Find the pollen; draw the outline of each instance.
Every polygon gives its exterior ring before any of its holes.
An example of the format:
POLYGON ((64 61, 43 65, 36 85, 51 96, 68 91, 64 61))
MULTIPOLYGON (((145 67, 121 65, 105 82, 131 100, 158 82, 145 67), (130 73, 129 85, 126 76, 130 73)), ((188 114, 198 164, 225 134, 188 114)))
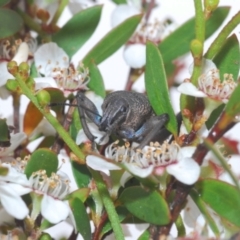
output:
POLYGON ((138 149, 131 146, 129 142, 127 142, 122 146, 117 146, 116 142, 108 146, 106 150, 106 155, 110 158, 114 160, 119 163, 130 163, 135 164, 142 168, 146 168, 153 164, 155 168, 156 167, 162 166, 164 167, 172 163, 176 162, 178 153, 180 149, 179 145, 174 141, 170 143, 164 142, 161 146, 158 142, 152 143, 148 146, 146 146, 142 149, 138 149))
POLYGON ((199 89, 202 91, 211 98, 216 100, 221 101, 228 99, 231 95, 237 85, 233 78, 233 74, 224 74, 224 78, 223 81, 220 80, 219 75, 219 70, 215 69, 213 69, 204 74, 203 74, 199 77, 198 81, 199 89))

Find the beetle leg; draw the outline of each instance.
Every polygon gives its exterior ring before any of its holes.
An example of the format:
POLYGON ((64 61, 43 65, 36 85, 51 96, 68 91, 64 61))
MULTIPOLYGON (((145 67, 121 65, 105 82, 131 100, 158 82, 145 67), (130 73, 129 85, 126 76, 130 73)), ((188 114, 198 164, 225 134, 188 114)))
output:
POLYGON ((153 140, 160 132, 160 131, 164 125, 169 119, 168 114, 164 114, 157 116, 153 116, 135 133, 135 137, 141 139, 138 148, 142 149, 145 145, 149 144, 149 142, 153 140), (143 137, 143 138, 140 137, 144 136, 143 137))
POLYGON ((100 116, 98 111, 95 105, 85 96, 83 92, 79 91, 77 94, 76 98, 77 100, 77 105, 80 119, 84 132, 89 140, 94 144, 93 147, 95 150, 95 145, 94 143, 95 137, 91 132, 89 129, 88 124, 87 126, 86 116, 98 126, 99 126, 101 120, 101 116, 100 116))

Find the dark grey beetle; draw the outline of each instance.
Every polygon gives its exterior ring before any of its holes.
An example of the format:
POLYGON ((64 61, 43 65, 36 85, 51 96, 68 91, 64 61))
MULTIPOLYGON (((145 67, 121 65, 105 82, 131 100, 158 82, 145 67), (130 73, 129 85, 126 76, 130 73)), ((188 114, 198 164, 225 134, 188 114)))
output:
POLYGON ((171 134, 164 128, 164 124, 169 120, 168 114, 164 114, 157 116, 155 115, 151 106, 147 98, 144 94, 126 91, 116 91, 107 95, 102 105, 103 113, 101 117, 94 103, 87 98, 84 94, 84 92, 79 91, 76 96, 78 109, 83 129, 86 135, 90 141, 94 142, 95 137, 93 135, 90 131, 87 124, 86 116, 97 125, 100 131, 107 132, 103 138, 108 135, 114 134, 131 142, 134 141, 139 143, 138 148, 142 148, 151 141, 159 140, 160 142, 166 139, 171 134))

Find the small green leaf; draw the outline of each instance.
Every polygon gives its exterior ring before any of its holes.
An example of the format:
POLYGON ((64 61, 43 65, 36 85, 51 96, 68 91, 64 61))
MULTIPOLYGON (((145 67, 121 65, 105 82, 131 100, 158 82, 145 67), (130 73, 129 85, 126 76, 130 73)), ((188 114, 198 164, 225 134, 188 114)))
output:
POLYGON ((0 0, 0 7, 4 6, 10 2, 10 0, 0 0))
POLYGON ((72 169, 74 177, 78 187, 81 188, 89 187, 88 186, 89 184, 91 179, 92 179, 91 175, 86 165, 81 165, 73 161, 71 161, 72 169))
POLYGON ((224 74, 228 73, 233 75, 234 80, 237 81, 238 80, 238 76, 240 65, 240 52, 239 43, 237 38, 235 34, 232 35, 232 36, 228 38, 218 54, 215 56, 213 60, 217 66, 220 71, 220 78, 223 82, 224 76, 224 74))
POLYGON ((82 236, 84 240, 88 240, 91 239, 91 234, 90 221, 87 214, 86 209, 82 201, 77 198, 73 198, 75 199, 69 200, 69 203, 73 213, 76 225, 76 227, 78 231, 82 236))
POLYGON ((6 122, 6 119, 0 119, 0 134, 1 132, 0 137, 0 147, 9 147, 10 145, 10 134, 8 126, 6 122))
POLYGON ((176 118, 171 104, 167 85, 167 81, 164 67, 162 58, 157 46, 150 42, 147 42, 147 57, 146 64, 145 81, 145 85, 148 97, 149 100, 153 108, 157 115, 163 114, 164 113, 168 113, 170 119, 166 125, 167 129, 171 132, 176 136, 178 129, 176 118))
POLYGON ((72 192, 65 197, 66 200, 76 198, 80 199, 83 202, 85 202, 89 195, 90 191, 90 189, 88 188, 81 188, 79 189, 78 189, 72 192))
POLYGON ((88 66, 90 74, 90 82, 88 83, 88 87, 98 95, 102 97, 103 98, 105 98, 106 94, 105 88, 104 86, 104 82, 100 71, 96 64, 92 61, 91 61, 88 66))
POLYGON ((142 17, 142 15, 137 15, 129 18, 119 25, 111 30, 108 34, 99 41, 87 54, 83 59, 83 63, 87 66, 90 62, 92 59, 97 64, 101 63, 104 60, 110 56, 116 51, 125 43, 126 43, 133 33, 138 25, 142 17))
POLYGON ((195 186, 197 190, 199 197, 206 203, 218 214, 222 217, 226 219, 233 224, 239 227, 240 227, 240 196, 239 192, 237 188, 225 182, 213 179, 204 179, 206 180, 199 181, 195 186))
MULTIPOLYGON (((194 30, 195 26, 195 18, 192 18, 185 23, 177 29, 171 34, 167 37, 159 44, 159 48, 162 54, 163 58, 165 64, 169 62, 171 62, 175 59, 190 51, 190 42, 195 38, 195 34, 194 30)), ((207 20, 206 25, 206 38, 210 37, 219 27, 228 15, 230 8, 228 7, 220 7, 214 11, 209 19, 207 20)))
POLYGON ((227 104, 226 105, 226 109, 225 107, 226 114, 232 117, 232 118, 236 117, 234 116, 240 113, 240 103, 239 99, 240 93, 240 85, 238 85, 233 92, 227 104))
POLYGON ((124 205, 128 210, 131 213, 135 216, 142 220, 149 223, 160 225, 164 225, 169 223, 170 219, 170 212, 167 203, 157 191, 146 191, 142 188, 137 186, 135 187, 130 187, 125 189, 122 193, 119 199, 124 205))
POLYGON ((126 4, 128 2, 125 0, 112 0, 114 3, 119 4, 126 4))
POLYGON ((4 8, 0 8, 0 39, 6 38, 11 36, 20 31, 23 25, 23 23, 22 19, 16 12, 9 9, 4 8))
POLYGON ((52 40, 58 44, 58 46, 64 49, 70 58, 79 50, 84 43, 88 40, 95 30, 99 22, 101 14, 102 8, 101 4, 93 7, 91 7, 84 10, 76 14, 63 26, 61 30, 52 36, 52 40))
POLYGON ((216 236, 220 236, 220 232, 214 220, 209 212, 209 211, 206 206, 206 205, 195 189, 192 189, 190 193, 190 195, 195 203, 198 207, 201 212, 206 220, 209 226, 213 232, 216 236))
POLYGON ((53 172, 57 172, 58 168, 58 159, 56 153, 48 149, 38 149, 31 155, 30 159, 27 164, 25 170, 25 174, 27 175, 28 179, 34 171, 35 172, 39 170, 46 170, 46 173, 49 178, 53 172))
POLYGON ((205 124, 206 124, 207 129, 211 129, 211 128, 217 120, 222 112, 225 106, 225 104, 222 104, 213 111, 208 119, 205 124))

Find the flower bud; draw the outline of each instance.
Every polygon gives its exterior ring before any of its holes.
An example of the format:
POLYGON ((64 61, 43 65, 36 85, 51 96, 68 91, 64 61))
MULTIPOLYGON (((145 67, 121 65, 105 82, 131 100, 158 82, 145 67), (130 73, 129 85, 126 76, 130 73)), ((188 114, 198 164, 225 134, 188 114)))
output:
POLYGON ((19 69, 21 71, 27 71, 28 73, 29 69, 29 66, 27 62, 22 62, 21 64, 20 62, 19 69))
POLYGON ((203 45, 199 40, 195 39, 193 40, 192 40, 190 45, 190 49, 194 58, 200 58, 202 57, 203 49, 203 45))
POLYGON ((218 7, 219 1, 220 0, 204 0, 204 4, 205 10, 209 11, 207 12, 212 12, 218 7))
POLYGON ((51 97, 49 93, 45 90, 40 90, 39 93, 38 91, 36 96, 38 101, 38 103, 41 104, 39 105, 43 107, 50 103, 51 97))
POLYGON ((47 233, 42 233, 39 239, 42 240, 52 240, 51 236, 47 233))
POLYGON ((7 90, 11 91, 12 92, 16 92, 18 90, 19 86, 17 81, 13 79, 9 79, 8 81, 7 79, 6 86, 7 90))
POLYGON ((41 20, 43 23, 47 23, 48 19, 49 21, 50 16, 49 12, 43 9, 38 9, 36 15, 37 13, 37 18, 41 20))
POLYGON ((18 72, 18 66, 16 61, 10 61, 9 63, 8 61, 7 68, 10 74, 11 73, 14 77, 18 72))

